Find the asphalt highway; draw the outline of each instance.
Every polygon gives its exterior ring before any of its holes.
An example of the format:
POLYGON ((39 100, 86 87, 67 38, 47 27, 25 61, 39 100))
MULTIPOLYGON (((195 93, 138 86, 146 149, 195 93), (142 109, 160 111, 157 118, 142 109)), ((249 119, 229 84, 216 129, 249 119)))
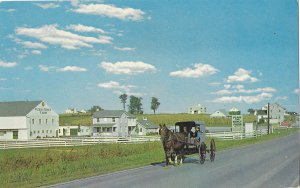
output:
POLYGON ((239 188, 243 187, 248 188, 255 188, 268 187, 272 188, 285 187, 299 187, 299 135, 294 133, 293 135, 270 141, 260 144, 248 146, 217 152, 215 162, 210 162, 208 158, 202 166, 199 162, 198 157, 191 157, 186 159, 183 165, 177 166, 170 166, 166 167, 161 163, 151 165, 140 168, 134 169, 98 176, 87 178, 50 186, 57 188, 72 188, 76 187, 97 188, 107 187, 112 188, 124 188, 141 187, 154 188, 159 187, 164 188, 173 187, 188 188, 199 187, 204 188, 208 187, 219 188, 239 188))

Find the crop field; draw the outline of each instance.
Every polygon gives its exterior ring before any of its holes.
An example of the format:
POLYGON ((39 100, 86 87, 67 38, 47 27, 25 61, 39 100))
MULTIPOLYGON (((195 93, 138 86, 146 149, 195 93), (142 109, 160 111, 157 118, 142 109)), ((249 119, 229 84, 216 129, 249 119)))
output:
MULTIPOLYGON (((60 148, 13 149, 0 151, 0 183, 1 187, 34 187, 62 182, 80 178, 103 174, 116 171, 138 167, 148 165, 152 163, 162 162, 164 159, 164 153, 161 142, 151 142, 153 143, 133 144, 102 144, 91 146, 85 146, 60 148)), ((257 138, 238 140, 232 140, 228 141, 220 140, 216 140, 217 152, 226 149, 257 143, 288 135, 294 132, 298 131, 298 129, 286 129, 282 130, 278 130, 273 134, 257 138)), ((209 142, 210 138, 206 141, 209 142)), ((216 158, 217 161, 218 152, 216 158)))
MULTIPOLYGON (((231 118, 210 118, 208 114, 144 114, 142 115, 138 115, 137 118, 142 120, 144 116, 145 117, 149 120, 158 125, 160 124, 173 125, 177 122, 180 121, 203 121, 205 122, 207 126, 231 126, 231 118)), ((91 114, 78 114, 70 115, 62 114, 59 118, 60 125, 91 125, 92 121, 91 114)), ((244 122, 252 122, 256 120, 255 116, 253 115, 243 115, 244 122)))

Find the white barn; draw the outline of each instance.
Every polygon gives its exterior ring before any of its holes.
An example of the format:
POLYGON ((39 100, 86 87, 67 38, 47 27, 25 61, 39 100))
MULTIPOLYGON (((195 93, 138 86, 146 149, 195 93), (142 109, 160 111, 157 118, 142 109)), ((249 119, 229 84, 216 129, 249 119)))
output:
POLYGON ((130 135, 134 130, 136 126, 136 117, 131 114, 123 110, 101 110, 103 111, 98 111, 93 114, 92 118, 92 122, 91 131, 93 136, 113 136, 126 137, 130 135))
POLYGON ((193 106, 192 106, 188 108, 188 114, 205 114, 207 110, 208 109, 204 106, 200 104, 197 105, 193 106))
POLYGON ((0 139, 11 140, 15 139, 18 140, 27 140, 44 137, 58 137, 59 121, 59 117, 57 113, 49 106, 43 101, 16 101, 14 102, 0 102, 0 139))
POLYGON ((225 118, 229 116, 227 112, 225 111, 227 110, 221 109, 216 111, 210 115, 210 118, 225 118))

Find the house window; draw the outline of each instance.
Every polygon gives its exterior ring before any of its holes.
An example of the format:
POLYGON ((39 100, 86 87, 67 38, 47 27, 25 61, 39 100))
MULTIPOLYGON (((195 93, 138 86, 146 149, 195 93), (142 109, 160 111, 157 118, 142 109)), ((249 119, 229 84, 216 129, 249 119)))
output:
POLYGON ((52 124, 54 124, 54 119, 52 119, 52 124))
POLYGON ((99 122, 100 121, 98 117, 96 121, 99 122))
POLYGON ((143 132, 142 129, 143 128, 140 128, 140 132, 143 132))
POLYGON ((39 119, 39 124, 41 124, 41 119, 39 119))
POLYGON ((61 130, 59 128, 59 133, 61 133, 61 130))
POLYGON ((34 135, 36 132, 37 131, 33 131, 34 135))
POLYGON ((46 119, 46 125, 48 123, 48 119, 46 119))
POLYGON ((18 139, 18 131, 13 131, 13 139, 18 139))
POLYGON ((46 133, 48 133, 48 130, 46 130, 46 133))
POLYGON ((41 131, 37 131, 38 135, 40 132, 41 131))
POLYGON ((44 133, 44 130, 42 130, 42 133, 44 133))
POLYGON ((112 132, 112 128, 107 128, 107 132, 112 132))
POLYGON ((34 119, 32 119, 32 124, 34 124, 34 119))
POLYGON ((50 133, 52 133, 52 130, 50 130, 50 133))
POLYGON ((113 132, 116 132, 116 127, 113 127, 113 132))
POLYGON ((115 118, 113 116, 112 121, 113 122, 115 122, 115 118))

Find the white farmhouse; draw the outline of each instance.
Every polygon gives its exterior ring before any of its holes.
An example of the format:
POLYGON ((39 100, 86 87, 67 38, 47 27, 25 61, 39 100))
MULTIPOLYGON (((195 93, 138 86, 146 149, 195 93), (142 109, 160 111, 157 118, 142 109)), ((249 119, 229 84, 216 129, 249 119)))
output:
POLYGON ((241 115, 241 112, 238 108, 234 107, 229 110, 229 115, 241 115))
POLYGON ((24 140, 28 140, 41 137, 58 137, 59 121, 59 117, 57 113, 43 101, 16 101, 14 102, 0 102, 0 139, 11 140, 9 139, 24 140))
POLYGON ((210 118, 224 118, 228 117, 228 113, 225 111, 227 110, 221 109, 216 111, 210 115, 210 118))
POLYGON ((197 105, 193 106, 192 106, 188 108, 188 114, 205 114, 207 110, 208 109, 204 106, 200 104, 197 105))
MULTIPOLYGON (((270 123, 273 124, 282 123, 284 120, 284 116, 286 109, 281 106, 277 103, 272 103, 274 104, 270 104, 269 108, 270 110, 269 115, 270 119, 270 123)), ((266 110, 268 114, 268 105, 266 105, 262 107, 262 110, 266 110)))
POLYGON ((101 110, 103 111, 98 111, 93 114, 92 118, 92 122, 91 131, 94 136, 113 136, 126 137, 130 135, 134 130, 136 126, 136 117, 131 114, 123 110, 101 110))

